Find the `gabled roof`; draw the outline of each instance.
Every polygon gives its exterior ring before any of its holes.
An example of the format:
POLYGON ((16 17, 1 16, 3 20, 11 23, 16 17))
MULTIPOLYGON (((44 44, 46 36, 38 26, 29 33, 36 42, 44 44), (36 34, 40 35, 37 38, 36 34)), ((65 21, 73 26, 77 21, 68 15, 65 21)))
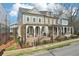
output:
POLYGON ((56 18, 55 17, 45 14, 41 13, 43 12, 47 13, 49 11, 43 11, 41 12, 34 8, 32 9, 20 8, 19 7, 19 12, 22 13, 27 14, 25 13, 37 15, 43 16, 50 17, 56 18))
POLYGON ((46 15, 48 11, 40 11, 41 14, 46 15))
POLYGON ((37 9, 33 8, 34 9, 29 10, 29 13, 40 14, 41 14, 37 9))
POLYGON ((20 6, 19 11, 20 12, 24 13, 22 12, 27 12, 32 9, 21 8, 20 6))

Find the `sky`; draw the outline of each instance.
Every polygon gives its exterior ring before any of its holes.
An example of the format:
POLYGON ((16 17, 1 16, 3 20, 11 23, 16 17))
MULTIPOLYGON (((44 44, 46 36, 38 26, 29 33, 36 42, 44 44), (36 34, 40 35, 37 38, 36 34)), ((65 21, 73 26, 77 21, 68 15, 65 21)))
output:
MULTIPOLYGON (((4 3, 2 4, 4 8, 7 12, 9 16, 9 20, 10 24, 18 23, 17 22, 17 20, 19 7, 31 9, 33 8, 33 6, 37 7, 38 9, 45 10, 46 10, 47 4, 48 3, 37 3, 39 4, 35 3, 37 4, 33 3, 21 3, 23 4, 19 3, 4 3), (41 7, 38 8, 39 5, 41 7)), ((71 3, 62 3, 62 6, 63 4, 65 9, 69 8, 70 4, 72 7, 79 8, 79 4, 77 3, 74 4, 74 3, 69 4, 71 3)), ((55 5, 53 2, 52 6, 50 3, 49 7, 53 8, 55 5)), ((61 9, 62 9, 62 7, 59 3, 58 5, 58 8, 61 9)))
POLYGON ((11 24, 17 23, 17 20, 19 7, 28 8, 33 8, 27 4, 14 3, 4 3, 2 4, 7 13, 8 13, 10 25, 11 24))

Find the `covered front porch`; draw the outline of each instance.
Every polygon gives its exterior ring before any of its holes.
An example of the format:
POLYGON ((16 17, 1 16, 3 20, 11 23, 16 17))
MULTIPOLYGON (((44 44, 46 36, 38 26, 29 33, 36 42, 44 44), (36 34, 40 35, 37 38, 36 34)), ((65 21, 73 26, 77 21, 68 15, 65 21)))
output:
POLYGON ((42 35, 47 36, 49 32, 48 27, 49 26, 38 26, 26 25, 26 36, 30 36, 30 35, 34 37, 39 36, 44 36, 42 35))
POLYGON ((73 27, 69 26, 60 26, 56 25, 50 26, 42 26, 38 25, 40 26, 32 25, 25 25, 21 30, 23 31, 18 32, 20 36, 25 36, 28 37, 33 36, 31 37, 35 37, 39 36, 37 37, 42 36, 46 36, 50 37, 52 34, 54 40, 57 36, 69 34, 73 34, 74 32, 74 31, 73 27), (24 33, 24 34, 21 33, 25 32, 24 33), (21 35, 21 34, 22 34, 23 35, 21 35))
POLYGON ((72 26, 68 26, 64 25, 65 26, 60 26, 54 25, 53 28, 53 38, 56 38, 58 36, 67 35, 74 34, 74 28, 72 26))

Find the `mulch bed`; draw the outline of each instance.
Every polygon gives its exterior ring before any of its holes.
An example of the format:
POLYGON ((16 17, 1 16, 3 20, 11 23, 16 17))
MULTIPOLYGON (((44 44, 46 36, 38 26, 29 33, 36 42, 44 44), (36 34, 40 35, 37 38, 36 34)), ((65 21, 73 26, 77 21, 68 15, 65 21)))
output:
POLYGON ((16 40, 12 40, 10 41, 6 44, 2 44, 0 47, 2 49, 8 48, 9 47, 16 42, 14 41, 16 40))

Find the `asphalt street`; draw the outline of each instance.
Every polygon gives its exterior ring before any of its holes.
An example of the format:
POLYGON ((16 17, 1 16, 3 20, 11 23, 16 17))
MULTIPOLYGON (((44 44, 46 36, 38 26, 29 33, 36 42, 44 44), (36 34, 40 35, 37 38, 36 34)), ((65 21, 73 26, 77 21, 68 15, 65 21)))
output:
POLYGON ((50 50, 46 50, 45 52, 41 52, 40 54, 40 52, 32 55, 35 56, 79 56, 79 43, 75 44, 71 44, 71 45, 60 48, 58 48, 50 50))

